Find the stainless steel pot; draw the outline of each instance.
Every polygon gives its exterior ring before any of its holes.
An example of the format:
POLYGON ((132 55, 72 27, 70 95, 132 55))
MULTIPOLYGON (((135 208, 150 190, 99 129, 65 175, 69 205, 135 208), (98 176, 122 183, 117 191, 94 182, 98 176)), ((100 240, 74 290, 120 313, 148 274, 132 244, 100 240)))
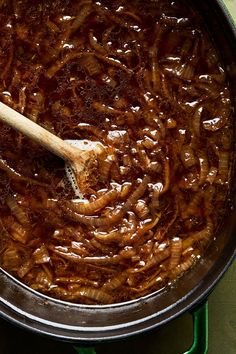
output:
MULTIPOLYGON (((202 300, 206 298, 232 262, 236 254, 236 210, 232 207, 228 212, 220 229, 215 242, 210 246, 206 258, 202 258, 200 262, 189 272, 178 281, 175 286, 167 289, 163 292, 155 293, 140 299, 125 303, 101 306, 94 306, 71 304, 50 298, 28 288, 2 270, 0 274, 0 312, 2 317, 26 329, 60 339, 71 341, 95 342, 103 340, 111 340, 123 338, 163 325, 193 307, 202 300)), ((221 0, 199 0, 196 2, 192 1, 201 13, 215 42, 227 70, 232 92, 232 97, 236 108, 236 30, 221 0)), ((232 206, 236 204, 236 191, 233 190, 232 206)))

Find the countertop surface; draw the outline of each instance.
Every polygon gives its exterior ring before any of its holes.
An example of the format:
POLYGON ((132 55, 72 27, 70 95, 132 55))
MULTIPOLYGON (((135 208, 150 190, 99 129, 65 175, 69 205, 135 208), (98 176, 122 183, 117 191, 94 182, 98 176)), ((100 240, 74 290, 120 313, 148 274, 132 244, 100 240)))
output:
MULTIPOLYGON (((224 277, 217 286, 209 298, 209 354, 236 354, 236 260, 230 268, 224 277)), ((180 318, 173 321, 158 331, 146 334, 142 336, 124 341, 101 345, 96 348, 98 354, 128 354, 132 353, 137 354, 178 354, 182 353, 190 346, 192 339, 192 322, 190 314, 186 314, 180 318)), ((75 353, 72 345, 55 341, 26 332, 9 324, 3 320, 0 320, 0 354, 70 354, 75 353)), ((236 0, 224 0, 225 3, 236 22, 236 0)))
POLYGON ((235 21, 236 23, 236 0, 226 0, 222 1, 224 2, 228 9, 235 21))

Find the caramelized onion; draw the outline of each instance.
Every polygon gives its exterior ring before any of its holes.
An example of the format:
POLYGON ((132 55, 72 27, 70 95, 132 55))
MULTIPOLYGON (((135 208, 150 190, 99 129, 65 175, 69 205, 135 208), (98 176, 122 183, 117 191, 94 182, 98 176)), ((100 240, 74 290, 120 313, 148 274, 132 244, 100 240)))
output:
POLYGON ((191 147, 186 145, 182 147, 181 154, 181 159, 183 163, 186 168, 189 168, 196 164, 196 159, 194 155, 194 153, 191 147))
POLYGON ((219 162, 218 173, 218 177, 223 183, 227 178, 227 177, 229 170, 229 152, 225 151, 220 151, 219 154, 219 162))
POLYGON ((102 289, 106 291, 110 291, 115 289, 119 287, 124 284, 127 279, 127 271, 123 272, 117 276, 111 279, 106 283, 103 285, 102 289))
POLYGON ((15 199, 9 196, 6 199, 6 203, 9 208, 10 208, 11 212, 15 217, 17 220, 21 225, 25 225, 29 224, 29 220, 28 216, 21 206, 17 203, 15 199))
POLYGON ((82 287, 76 291, 74 295, 78 296, 79 297, 85 297, 95 301, 99 303, 105 303, 105 304, 114 302, 113 301, 113 299, 112 295, 111 295, 106 292, 102 290, 88 287, 82 287))
POLYGON ((98 227, 107 226, 107 227, 112 225, 116 223, 125 215, 127 211, 129 211, 138 199, 142 196, 145 191, 150 180, 149 176, 144 176, 143 180, 139 186, 137 188, 131 195, 125 203, 121 209, 115 211, 110 213, 110 215, 102 217, 84 217, 75 212, 74 212, 70 210, 65 210, 67 216, 73 220, 89 226, 98 227))
POLYGON ((198 136, 200 135, 201 122, 201 118, 203 110, 203 107, 198 107, 200 108, 197 108, 195 112, 193 117, 193 121, 192 126, 193 124, 193 130, 197 137, 198 136))
POLYGON ((92 215, 102 209, 107 205, 116 200, 118 193, 116 190, 111 190, 106 193, 92 202, 66 202, 65 206, 71 209, 71 210, 84 215, 92 215))
POLYGON ((169 263, 169 268, 170 270, 175 269, 178 265, 180 261, 182 250, 182 241, 181 239, 176 237, 172 240, 171 241, 171 253, 169 263))
POLYGON ((208 217, 206 226, 203 230, 196 232, 191 235, 186 239, 183 242, 183 249, 185 249, 191 246, 196 242, 198 241, 205 240, 209 241, 209 238, 212 236, 213 224, 212 220, 208 217))
POLYGON ((167 248, 163 250, 160 249, 156 254, 152 254, 146 264, 146 265, 134 271, 137 273, 144 272, 157 265, 161 263, 161 262, 171 256, 171 252, 170 248, 167 248))
POLYGON ((199 185, 201 185, 205 183, 209 170, 208 158, 206 154, 202 151, 199 154, 200 173, 199 178, 199 185))
POLYGON ((102 54, 102 55, 106 54, 106 50, 105 49, 102 45, 98 43, 97 39, 94 35, 94 34, 93 30, 90 30, 89 34, 89 38, 90 44, 93 50, 94 50, 102 54))
POLYGON ((185 272, 193 266, 193 265, 196 261, 197 260, 196 255, 191 255, 183 262, 179 264, 178 265, 173 271, 172 269, 172 277, 176 278, 178 276, 185 272))
POLYGON ((28 240, 29 234, 27 229, 22 226, 17 222, 12 222, 8 227, 8 228, 10 234, 13 239, 14 240, 23 244, 26 244, 28 240))

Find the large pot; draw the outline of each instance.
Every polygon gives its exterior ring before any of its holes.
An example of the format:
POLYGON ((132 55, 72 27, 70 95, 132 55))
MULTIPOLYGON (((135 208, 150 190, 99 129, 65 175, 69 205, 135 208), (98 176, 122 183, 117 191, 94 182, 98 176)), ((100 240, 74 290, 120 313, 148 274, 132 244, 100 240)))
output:
MULTIPOLYGON (((173 319, 194 306, 208 295, 232 262, 236 254, 236 210, 232 207, 225 217, 224 222, 216 238, 209 249, 206 258, 202 258, 200 262, 189 272, 178 281, 175 286, 159 293, 155 293, 140 299, 125 303, 112 305, 94 306, 71 304, 50 298, 30 289, 3 271, 0 272, 0 312, 4 318, 26 329, 39 333, 49 335, 56 338, 71 341, 98 342, 96 341, 124 338, 162 325, 173 319)), ((218 48, 227 70, 232 92, 232 97, 236 108, 236 30, 221 0, 198 0, 195 4, 203 16, 218 48)), ((232 191, 235 200, 236 198, 236 191, 232 191)), ((235 205, 234 199, 231 205, 235 205)))

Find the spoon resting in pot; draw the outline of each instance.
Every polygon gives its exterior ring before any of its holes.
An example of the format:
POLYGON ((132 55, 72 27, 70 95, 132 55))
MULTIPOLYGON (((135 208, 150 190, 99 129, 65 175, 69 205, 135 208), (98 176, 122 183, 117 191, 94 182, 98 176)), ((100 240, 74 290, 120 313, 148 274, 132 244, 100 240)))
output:
POLYGON ((90 182, 89 181, 97 167, 97 156, 104 151, 103 145, 97 142, 78 140, 71 140, 65 141, 48 131, 42 127, 6 105, 0 102, 0 120, 34 141, 61 158, 66 162, 66 173, 69 180, 76 195, 76 196, 81 197, 88 190, 90 182))

